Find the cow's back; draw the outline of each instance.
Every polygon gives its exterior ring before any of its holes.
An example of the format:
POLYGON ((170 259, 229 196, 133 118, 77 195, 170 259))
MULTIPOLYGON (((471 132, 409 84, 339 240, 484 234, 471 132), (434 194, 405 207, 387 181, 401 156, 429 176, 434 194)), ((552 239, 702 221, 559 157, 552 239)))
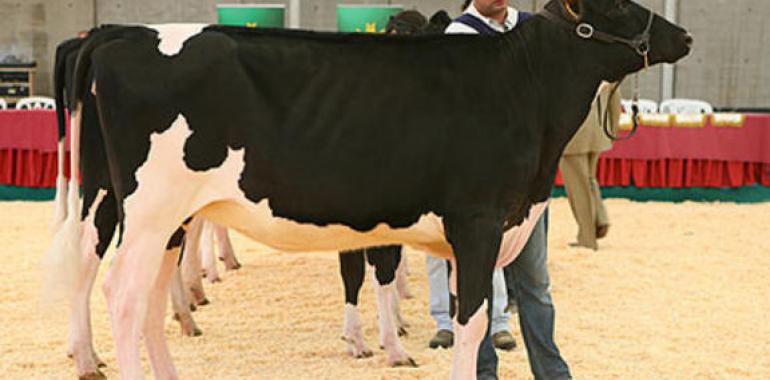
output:
POLYGON ((363 231, 383 222, 398 227, 409 226, 430 210, 440 215, 464 200, 454 198, 457 193, 471 200, 486 198, 489 191, 499 191, 505 179, 500 174, 516 164, 499 159, 516 146, 510 143, 511 112, 500 112, 499 103, 484 100, 511 97, 511 87, 490 85, 485 75, 497 77, 499 39, 462 36, 405 39, 348 35, 339 38, 313 34, 267 33, 212 27, 187 39, 178 54, 169 57, 157 48, 163 44, 151 30, 104 47, 94 58, 103 68, 97 76, 97 87, 104 96, 107 118, 118 125, 107 126, 115 136, 117 154, 124 197, 137 188, 133 174, 148 156, 150 134, 164 132, 181 113, 192 131, 183 148, 186 167, 201 172, 221 166, 230 149, 245 149, 244 170, 238 183, 247 198, 256 203, 267 198, 275 216, 320 225, 341 223, 363 231))

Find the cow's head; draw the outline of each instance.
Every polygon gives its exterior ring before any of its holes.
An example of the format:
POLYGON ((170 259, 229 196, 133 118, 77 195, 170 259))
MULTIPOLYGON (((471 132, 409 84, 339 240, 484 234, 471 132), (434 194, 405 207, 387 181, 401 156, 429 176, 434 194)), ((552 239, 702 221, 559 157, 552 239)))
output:
POLYGON ((544 14, 547 18, 568 29, 576 38, 583 39, 591 50, 591 56, 596 59, 596 63, 604 69, 602 75, 605 80, 615 81, 628 74, 638 71, 646 66, 664 62, 674 63, 689 53, 693 40, 687 31, 645 8, 629 0, 552 0, 546 7, 544 14))

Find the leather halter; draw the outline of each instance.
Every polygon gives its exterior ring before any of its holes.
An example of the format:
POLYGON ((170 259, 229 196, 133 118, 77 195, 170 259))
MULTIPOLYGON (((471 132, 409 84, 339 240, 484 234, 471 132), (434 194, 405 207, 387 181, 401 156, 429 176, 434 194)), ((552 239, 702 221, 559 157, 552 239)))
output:
MULTIPOLYGON (((650 10, 647 23, 644 30, 630 39, 597 30, 593 25, 587 22, 581 22, 580 18, 576 16, 575 21, 567 20, 554 13, 546 8, 538 14, 546 19, 567 30, 574 33, 582 39, 599 41, 599 42, 611 44, 621 44, 630 48, 643 58, 644 64, 644 69, 649 68, 649 59, 651 30, 654 17, 654 13, 650 10)), ((622 138, 612 135, 609 130, 608 120, 609 106, 605 111, 604 119, 602 125, 604 132, 611 140, 616 141, 628 140, 635 134, 638 129, 638 117, 639 81, 637 72, 635 83, 633 102, 632 105, 632 118, 633 126, 629 134, 622 138)), ((610 99, 618 89, 623 80, 622 78, 611 91, 610 99)), ((574 16, 578 15, 572 9, 568 7, 564 10, 574 16)), ((564 8, 565 4, 561 2, 558 3, 564 8)))
POLYGON ((597 30, 593 25, 587 22, 581 22, 577 20, 573 22, 557 15, 545 8, 539 15, 552 22, 570 31, 574 31, 575 34, 581 38, 589 40, 594 40, 605 43, 617 43, 627 46, 644 58, 645 68, 649 67, 649 61, 648 56, 650 49, 650 45, 651 29, 654 18, 654 13, 650 10, 646 28, 641 32, 630 39, 597 30))

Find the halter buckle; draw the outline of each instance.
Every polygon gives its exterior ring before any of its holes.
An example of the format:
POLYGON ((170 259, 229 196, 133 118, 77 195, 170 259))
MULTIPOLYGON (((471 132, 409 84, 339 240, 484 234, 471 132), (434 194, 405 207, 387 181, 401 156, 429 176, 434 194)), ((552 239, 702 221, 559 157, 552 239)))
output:
POLYGON ((576 34, 580 37, 585 39, 589 39, 593 37, 595 31, 593 26, 587 23, 580 23, 576 28, 576 34))
POLYGON ((636 50, 638 54, 644 56, 648 55, 650 48, 649 42, 642 40, 637 43, 636 50))

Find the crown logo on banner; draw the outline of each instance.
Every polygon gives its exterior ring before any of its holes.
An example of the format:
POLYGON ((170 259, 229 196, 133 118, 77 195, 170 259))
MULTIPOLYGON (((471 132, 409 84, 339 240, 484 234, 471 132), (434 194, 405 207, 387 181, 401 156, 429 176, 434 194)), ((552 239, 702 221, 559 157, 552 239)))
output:
POLYGON ((256 28, 258 26, 257 22, 247 22, 246 25, 246 27, 251 28, 256 28))
MULTIPOLYGON (((382 29, 378 30, 377 27, 377 23, 375 22, 368 23, 369 22, 365 23, 365 28, 364 32, 367 33, 384 33, 386 29, 382 29)), ((361 28, 356 28, 356 32, 361 32, 361 28)))

